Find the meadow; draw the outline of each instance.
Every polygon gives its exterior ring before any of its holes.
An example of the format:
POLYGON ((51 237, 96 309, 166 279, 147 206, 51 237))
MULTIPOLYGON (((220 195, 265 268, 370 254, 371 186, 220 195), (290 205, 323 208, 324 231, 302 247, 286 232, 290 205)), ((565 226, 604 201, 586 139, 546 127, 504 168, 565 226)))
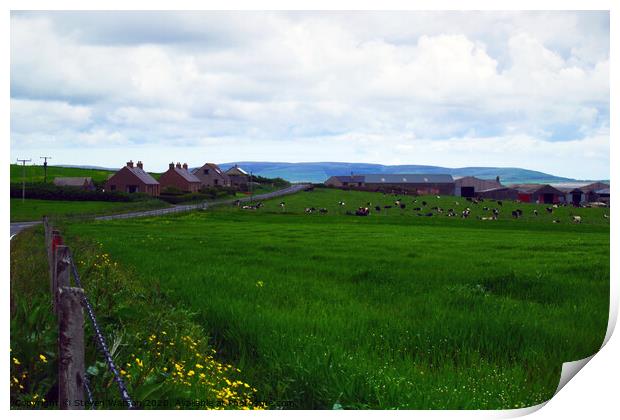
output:
POLYGON ((591 355, 600 347, 606 330, 609 302, 609 228, 608 209, 558 208, 548 215, 544 206, 503 202, 499 221, 478 220, 498 204, 486 201, 477 205, 456 197, 401 197, 406 209, 392 208, 363 217, 345 215, 359 206, 392 205, 397 196, 374 193, 318 189, 266 202, 258 211, 227 206, 176 216, 71 224, 64 226, 69 241, 94 242, 140 283, 165 295, 166 301, 192 312, 194 321, 205 329, 220 356, 241 369, 245 380, 257 388, 257 398, 271 407, 330 408, 498 409, 531 406, 551 398, 557 386, 562 363, 591 355), (413 209, 426 200, 425 210, 437 206, 461 211, 469 206, 471 217, 420 216, 413 209), (327 208, 327 214, 305 214, 306 207, 327 208), (513 220, 511 212, 519 207, 524 217, 513 220), (571 215, 581 215, 582 224, 571 223, 571 215))
MULTIPOLYGON (((91 177, 95 181, 101 182, 106 181, 108 177, 115 172, 106 170, 64 167, 48 165, 47 170, 47 179, 50 183, 56 177, 91 177)), ((25 174, 25 181, 29 183, 38 182, 43 182, 45 173, 42 165, 26 165, 24 169, 22 165, 10 164, 10 182, 15 183, 22 182, 23 175, 25 174)))
POLYGON ((134 211, 148 210, 167 207, 170 205, 160 200, 147 200, 131 202, 80 201, 43 200, 31 199, 24 200, 12 198, 10 201, 10 222, 41 220, 44 215, 52 217, 68 217, 90 215, 88 216, 122 213, 134 211))

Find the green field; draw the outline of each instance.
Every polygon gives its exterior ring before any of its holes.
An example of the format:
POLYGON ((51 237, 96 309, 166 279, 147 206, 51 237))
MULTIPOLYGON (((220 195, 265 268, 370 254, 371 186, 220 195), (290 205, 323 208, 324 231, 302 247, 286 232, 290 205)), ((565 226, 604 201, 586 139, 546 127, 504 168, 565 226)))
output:
POLYGON ((297 408, 332 408, 336 403, 345 408, 486 408, 490 409, 524 407, 548 400, 557 387, 562 362, 584 358, 599 349, 605 334, 609 303, 609 228, 608 209, 556 209, 548 215, 543 206, 504 203, 498 221, 484 221, 476 218, 490 213, 481 208, 499 206, 487 201, 477 205, 452 197, 403 198, 406 209, 384 209, 367 217, 346 216, 346 212, 370 202, 374 205, 392 205, 396 196, 321 189, 267 202, 260 210, 245 210, 230 206, 178 216, 73 224, 64 227, 70 243, 79 239, 99 243, 112 259, 147 286, 165 293, 167 301, 194 312, 194 319, 211 335, 219 354, 241 369, 245 379, 258 389, 258 397, 274 408, 289 402, 297 408), (428 200, 423 213, 435 206, 461 211, 468 206, 473 210, 469 219, 419 216, 412 208, 428 200), (328 208, 328 214, 304 214, 305 207, 328 208), (523 209, 523 218, 512 219, 511 210, 523 209), (583 224, 571 224, 571 215, 581 215, 583 224))
POLYGON ((10 201, 10 222, 41 220, 44 215, 52 217, 66 217, 86 215, 96 215, 111 214, 154 209, 168 207, 168 204, 159 200, 150 200, 131 202, 78 201, 43 200, 31 199, 24 200, 12 198, 10 201))
MULTIPOLYGON (((103 182, 107 180, 109 176, 114 174, 116 171, 93 169, 77 168, 53 166, 49 165, 47 169, 47 178, 48 182, 52 182, 55 177, 91 177, 94 181, 103 182)), ((44 169, 42 165, 27 165, 24 173, 24 168, 20 165, 14 164, 10 164, 10 183, 21 183, 24 176, 27 183, 40 182, 44 182, 44 169)), ((157 179, 161 174, 157 173, 149 173, 157 179)))

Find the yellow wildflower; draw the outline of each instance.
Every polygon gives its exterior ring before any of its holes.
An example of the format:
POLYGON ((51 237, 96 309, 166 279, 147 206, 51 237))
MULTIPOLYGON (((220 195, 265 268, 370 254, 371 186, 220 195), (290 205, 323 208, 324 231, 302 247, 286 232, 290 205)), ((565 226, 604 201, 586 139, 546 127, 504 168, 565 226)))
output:
POLYGON ((43 363, 47 363, 47 359, 45 355, 41 354, 40 353, 39 358, 43 363))
POLYGON ((22 363, 16 358, 14 356, 13 359, 14 364, 19 365, 22 363))

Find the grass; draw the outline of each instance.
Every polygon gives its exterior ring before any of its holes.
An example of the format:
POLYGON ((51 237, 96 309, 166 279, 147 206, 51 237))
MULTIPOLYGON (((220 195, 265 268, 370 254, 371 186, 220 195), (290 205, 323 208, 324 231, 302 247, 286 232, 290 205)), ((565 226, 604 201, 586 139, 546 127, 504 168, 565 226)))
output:
POLYGON ((557 387, 562 362, 588 357, 599 348, 605 334, 609 301, 609 220, 602 216, 609 210, 557 208, 550 215, 540 206, 504 202, 498 221, 480 221, 476 217, 489 214, 482 207, 499 207, 487 201, 477 205, 455 197, 404 199, 407 209, 384 209, 367 217, 345 216, 346 211, 368 203, 390 205, 396 197, 372 193, 319 189, 269 201, 256 212, 226 205, 214 210, 170 217, 75 224, 66 226, 71 241, 96 240, 121 266, 134 268, 141 283, 162 291, 170 302, 194 312, 193 320, 211 334, 218 353, 240 368, 258 391, 258 397, 274 408, 287 402, 298 408, 387 408, 494 409, 530 406, 549 399, 557 387), (420 217, 412 208, 425 200, 425 210, 437 206, 461 211, 468 205, 472 211, 470 218, 420 217), (305 207, 327 207, 328 214, 304 214, 305 207), (511 210, 523 209, 523 218, 512 219, 511 210), (571 215, 581 215, 583 224, 571 223, 571 215))
POLYGON ((10 222, 41 220, 44 215, 52 217, 66 217, 86 215, 96 215, 111 214, 154 209, 168 207, 168 204, 159 200, 150 200, 131 202, 78 201, 67 201, 27 199, 24 201, 12 198, 10 201, 10 222))
MULTIPOLYGON (((48 182, 52 182, 57 177, 90 177, 95 181, 103 182, 107 180, 109 176, 114 174, 116 171, 97 169, 78 168, 54 166, 48 165, 47 170, 47 178, 48 182)), ((24 175, 26 183, 43 182, 45 178, 45 172, 42 165, 26 165, 24 170, 23 165, 10 164, 10 183, 21 183, 24 175)), ((155 179, 159 179, 161 173, 153 173, 149 172, 155 179)))
MULTIPOLYGON (((91 241, 73 241, 71 247, 90 301, 93 305, 113 358, 135 404, 140 408, 262 408, 264 404, 255 401, 254 388, 246 382, 239 369, 222 361, 210 344, 204 329, 192 320, 193 314, 185 308, 174 305, 158 290, 136 281, 133 271, 121 266, 102 250, 99 244, 91 241), (204 405, 194 405, 197 401, 204 405)), ((48 269, 44 245, 43 230, 41 226, 25 231, 11 241, 11 275, 10 279, 11 343, 10 382, 11 408, 57 408, 57 322, 51 310, 48 282, 48 269)), ((85 358, 88 376, 94 399, 101 404, 97 408, 116 409, 126 407, 119 397, 118 389, 94 343, 92 326, 85 316, 85 358)))

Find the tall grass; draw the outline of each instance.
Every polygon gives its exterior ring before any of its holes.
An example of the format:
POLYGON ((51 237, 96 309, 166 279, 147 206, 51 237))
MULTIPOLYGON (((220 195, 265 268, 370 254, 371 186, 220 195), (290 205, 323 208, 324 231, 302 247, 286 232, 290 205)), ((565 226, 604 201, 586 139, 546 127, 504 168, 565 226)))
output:
POLYGON ((319 190, 286 197, 283 210, 275 199, 256 212, 229 207, 181 216, 74 225, 68 229, 72 236, 97 239, 114 258, 135 269, 143 283, 160 288, 172 302, 195 311, 198 322, 212 334, 218 351, 241 369, 258 389, 260 398, 277 406, 286 400, 300 408, 331 408, 335 404, 352 408, 510 408, 534 405, 551 397, 557 385, 562 363, 591 355, 600 345, 605 334, 609 300, 609 228, 602 209, 556 209, 552 215, 533 216, 533 206, 505 202, 499 221, 479 221, 474 216, 487 212, 461 199, 427 197, 428 206, 474 207, 470 219, 418 216, 411 210, 390 209, 367 217, 344 216, 345 212, 369 201, 388 204, 395 197, 378 194, 319 190), (304 207, 328 207, 327 215, 304 214, 304 207), (527 216, 515 221, 506 213, 519 206, 527 216), (582 214, 582 225, 570 224, 570 214, 582 214), (343 209, 337 205, 339 199, 348 203, 343 209))

